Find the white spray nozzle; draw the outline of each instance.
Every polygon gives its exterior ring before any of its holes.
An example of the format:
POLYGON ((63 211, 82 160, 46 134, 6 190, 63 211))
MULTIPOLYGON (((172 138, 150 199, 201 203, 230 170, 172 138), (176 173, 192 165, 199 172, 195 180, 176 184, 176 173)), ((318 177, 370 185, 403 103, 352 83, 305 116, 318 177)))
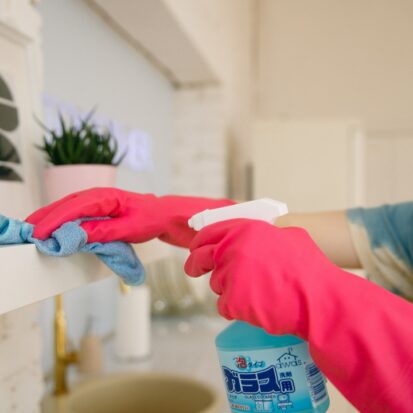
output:
POLYGON ((227 220, 240 218, 261 220, 269 223, 273 223, 280 216, 288 213, 288 209, 286 203, 265 198, 263 199, 255 200, 215 209, 210 210, 206 210, 195 215, 188 221, 188 225, 195 230, 198 231, 208 225, 227 220))

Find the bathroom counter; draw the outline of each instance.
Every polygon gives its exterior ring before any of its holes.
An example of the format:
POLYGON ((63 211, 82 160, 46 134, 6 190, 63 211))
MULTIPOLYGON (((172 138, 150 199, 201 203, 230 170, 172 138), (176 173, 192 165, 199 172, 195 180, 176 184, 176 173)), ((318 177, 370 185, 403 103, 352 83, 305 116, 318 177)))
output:
MULTIPOLYGON (((144 360, 130 361, 122 361, 116 358, 113 349, 113 340, 109 339, 104 346, 104 374, 121 373, 131 373, 136 372, 141 373, 152 372, 167 373, 185 376, 208 384, 218 392, 222 399, 222 408, 219 413, 229 413, 230 411, 227 405, 224 383, 220 369, 214 341, 217 334, 225 328, 227 322, 217 317, 208 317, 203 315, 183 318, 155 318, 152 324, 152 354, 144 360)), ((72 389, 83 380, 94 379, 93 377, 87 377, 76 372, 76 368, 70 370, 69 379, 72 389)), ((47 409, 43 412, 48 413, 47 409)))
POLYGON ((155 318, 152 324, 152 353, 146 360, 130 361, 122 361, 116 358, 113 349, 113 340, 109 341, 105 347, 105 367, 108 372, 133 371, 150 371, 176 373, 189 376, 202 381, 206 381, 218 389, 223 391, 223 380, 218 361, 215 344, 215 337, 228 325, 227 321, 219 318, 199 315, 191 317, 179 318, 155 318))
POLYGON ((229 412, 227 405, 223 379, 219 364, 215 346, 215 336, 228 325, 227 321, 219 318, 199 315, 191 317, 179 318, 155 318, 152 324, 152 353, 148 359, 139 361, 120 361, 114 356, 113 341, 109 341, 105 347, 105 370, 109 373, 116 372, 147 371, 179 374, 199 380, 207 383, 219 392, 223 400, 223 405, 221 413, 229 412))

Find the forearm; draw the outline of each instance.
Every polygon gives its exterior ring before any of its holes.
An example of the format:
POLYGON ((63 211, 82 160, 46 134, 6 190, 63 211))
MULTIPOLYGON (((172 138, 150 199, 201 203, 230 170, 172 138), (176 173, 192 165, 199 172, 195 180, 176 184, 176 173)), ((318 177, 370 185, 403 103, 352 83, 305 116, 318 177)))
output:
POLYGON ((311 236, 321 249, 328 257, 332 261, 337 265, 344 268, 361 268, 361 264, 356 252, 350 233, 345 211, 333 211, 331 212, 307 213, 291 213, 278 218, 275 224, 280 227, 285 227, 290 226, 301 227, 307 230, 311 236))

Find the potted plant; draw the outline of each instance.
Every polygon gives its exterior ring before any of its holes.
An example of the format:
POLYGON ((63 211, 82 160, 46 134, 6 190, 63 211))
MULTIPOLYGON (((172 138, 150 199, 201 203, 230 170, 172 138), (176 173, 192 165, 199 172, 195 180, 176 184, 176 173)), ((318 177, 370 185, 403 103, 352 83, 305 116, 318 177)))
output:
POLYGON ((44 171, 44 185, 46 201, 52 202, 70 193, 93 187, 103 187, 114 186, 116 181, 116 168, 122 160, 125 154, 118 156, 118 145, 116 139, 108 129, 101 131, 91 120, 93 111, 77 124, 65 121, 63 116, 59 113, 60 130, 54 130, 42 125, 46 133, 43 139, 43 144, 36 147, 46 154, 46 159, 49 165, 44 171))

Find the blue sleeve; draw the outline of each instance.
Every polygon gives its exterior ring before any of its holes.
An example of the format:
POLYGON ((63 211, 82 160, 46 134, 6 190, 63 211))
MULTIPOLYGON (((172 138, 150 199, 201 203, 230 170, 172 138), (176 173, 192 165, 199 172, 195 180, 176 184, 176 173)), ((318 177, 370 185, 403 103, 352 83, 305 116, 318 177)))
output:
POLYGON ((385 205, 380 207, 363 209, 363 208, 352 209, 348 210, 348 219, 354 224, 360 224, 366 229, 372 250, 384 247, 389 249, 400 259, 413 268, 413 202, 407 202, 393 205, 385 205))
POLYGON ((413 202, 407 202, 399 204, 388 205, 372 208, 361 208, 351 209, 346 212, 353 240, 361 262, 368 272, 371 279, 392 291, 408 297, 413 297, 413 202))

